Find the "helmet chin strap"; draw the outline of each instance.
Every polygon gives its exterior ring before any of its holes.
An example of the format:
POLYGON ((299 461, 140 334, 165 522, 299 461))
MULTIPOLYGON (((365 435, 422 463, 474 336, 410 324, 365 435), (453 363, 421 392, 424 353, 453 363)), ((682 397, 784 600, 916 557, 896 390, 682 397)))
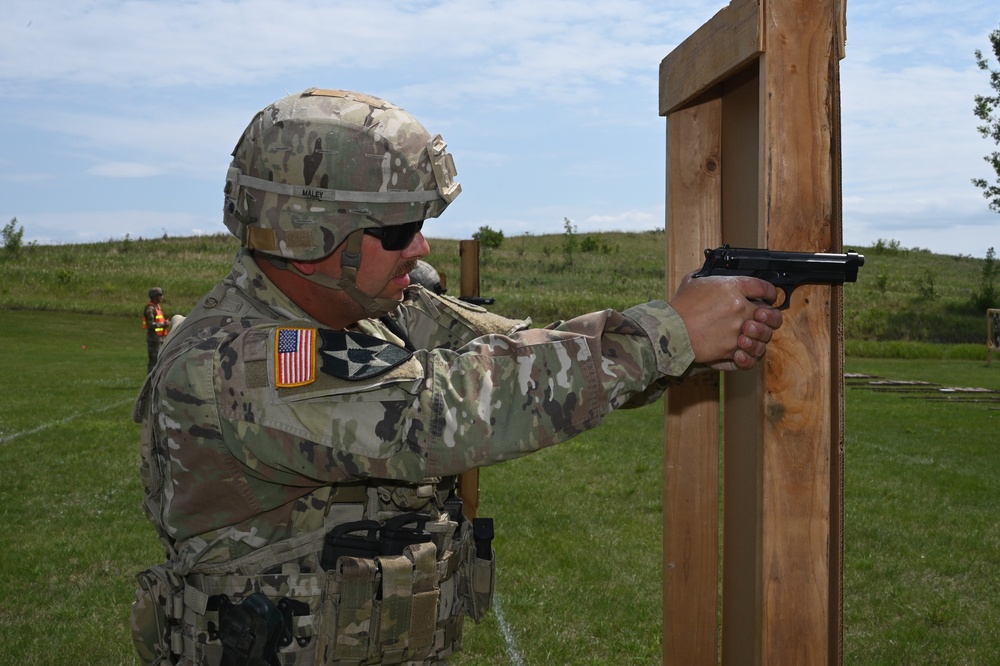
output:
POLYGON ((356 276, 361 260, 361 247, 364 231, 356 230, 344 241, 345 247, 341 257, 342 277, 338 279, 322 273, 307 274, 298 269, 292 262, 284 258, 271 256, 269 258, 275 266, 292 272, 304 279, 329 289, 343 291, 363 309, 368 318, 378 318, 395 310, 402 301, 395 299, 372 297, 360 290, 356 283, 356 276))

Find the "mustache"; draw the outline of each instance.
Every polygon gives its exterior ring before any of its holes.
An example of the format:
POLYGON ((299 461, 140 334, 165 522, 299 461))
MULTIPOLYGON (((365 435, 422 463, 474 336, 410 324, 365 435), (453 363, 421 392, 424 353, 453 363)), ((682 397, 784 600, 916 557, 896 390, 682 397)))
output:
POLYGON ((397 278, 410 273, 416 268, 417 264, 417 260, 410 260, 405 263, 401 265, 397 272, 391 277, 397 278))

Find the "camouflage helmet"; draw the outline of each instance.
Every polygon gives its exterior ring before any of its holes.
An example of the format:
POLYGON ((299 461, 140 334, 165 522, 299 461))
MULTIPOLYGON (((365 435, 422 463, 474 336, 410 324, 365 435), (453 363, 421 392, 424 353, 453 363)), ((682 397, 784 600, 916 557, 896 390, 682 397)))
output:
POLYGON ((226 180, 224 217, 226 226, 247 247, 268 255, 306 261, 325 258, 353 232, 373 227, 398 225, 439 216, 460 192, 453 160, 439 134, 433 138, 411 114, 385 100, 355 92, 312 88, 273 103, 258 113, 247 127, 236 146, 226 180))

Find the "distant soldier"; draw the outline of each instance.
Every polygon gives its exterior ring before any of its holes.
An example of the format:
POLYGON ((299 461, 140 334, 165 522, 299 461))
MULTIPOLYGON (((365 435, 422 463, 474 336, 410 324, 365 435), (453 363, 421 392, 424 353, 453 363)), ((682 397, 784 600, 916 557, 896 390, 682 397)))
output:
POLYGON ((155 365, 162 342, 168 331, 170 324, 165 317, 160 305, 163 299, 163 290, 159 287, 153 287, 148 291, 149 301, 144 308, 143 323, 143 328, 146 332, 148 359, 147 375, 155 365))
POLYGON ((411 283, 419 285, 439 295, 446 293, 447 289, 442 284, 441 278, 437 270, 428 262, 421 260, 417 260, 417 265, 409 274, 411 283))

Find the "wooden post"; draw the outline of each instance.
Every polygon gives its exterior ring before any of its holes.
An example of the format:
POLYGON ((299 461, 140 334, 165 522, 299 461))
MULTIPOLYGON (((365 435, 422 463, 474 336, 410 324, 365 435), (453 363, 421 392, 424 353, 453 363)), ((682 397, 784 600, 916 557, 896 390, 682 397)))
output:
POLYGON ((993 355, 998 347, 1000 349, 1000 309, 987 309, 987 365, 991 365, 993 355))
MULTIPOLYGON (((838 664, 842 662, 842 539, 843 391, 842 308, 839 288, 814 287, 798 290, 764 362, 754 372, 700 375, 668 393, 664 474, 664 662, 668 664, 838 664), (720 467, 719 411, 725 405, 720 467)), ((839 251, 841 247, 839 108, 839 59, 843 57, 845 0, 734 0, 662 61, 660 72, 660 111, 667 119, 667 288, 671 294, 682 276, 701 265, 701 250, 721 244, 799 251, 839 251)))
MULTIPOLYGON (((480 297, 479 256, 479 240, 463 240, 459 242, 460 262, 460 297, 480 297)), ((459 482, 459 494, 463 501, 464 512, 467 518, 471 520, 477 516, 479 501, 479 468, 474 468, 460 475, 459 482)))
MULTIPOLYGON (((705 566, 718 560, 719 374, 708 371, 688 381, 683 392, 671 390, 667 400, 666 440, 678 444, 665 449, 664 509, 670 513, 664 521, 664 646, 670 646, 671 664, 717 664, 718 566, 705 566)), ((720 137, 717 128, 721 120, 721 105, 716 98, 677 112, 668 119, 667 219, 695 219, 709 222, 688 231, 681 225, 667 225, 668 289, 672 294, 690 267, 700 263, 705 248, 720 245, 721 193, 720 137)))

